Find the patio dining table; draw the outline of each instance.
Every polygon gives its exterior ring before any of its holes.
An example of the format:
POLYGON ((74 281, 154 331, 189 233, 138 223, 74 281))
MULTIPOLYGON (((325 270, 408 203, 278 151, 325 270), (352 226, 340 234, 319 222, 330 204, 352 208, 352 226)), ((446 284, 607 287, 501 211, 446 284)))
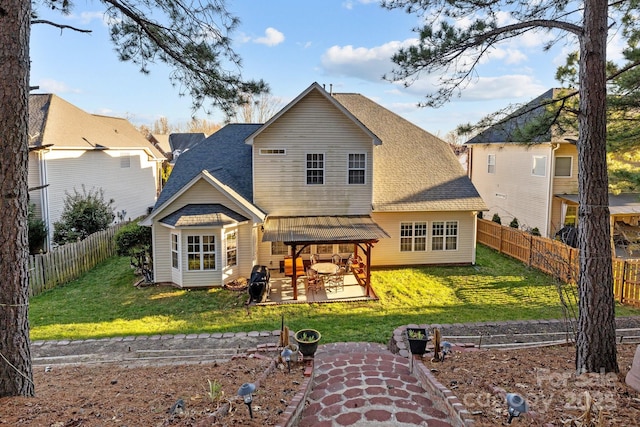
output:
POLYGON ((310 268, 316 271, 317 273, 322 274, 334 274, 338 271, 338 267, 337 265, 330 262, 319 262, 310 266, 310 268))

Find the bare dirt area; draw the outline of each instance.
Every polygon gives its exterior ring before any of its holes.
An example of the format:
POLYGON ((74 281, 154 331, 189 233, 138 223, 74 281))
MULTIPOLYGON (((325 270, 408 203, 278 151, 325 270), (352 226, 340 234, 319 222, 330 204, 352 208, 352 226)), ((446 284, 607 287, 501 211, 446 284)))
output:
POLYGON ((512 419, 511 426, 541 426, 547 423, 554 426, 640 426, 640 393, 627 386, 624 381, 626 374, 630 369, 637 344, 627 344, 618 346, 618 359, 620 374, 576 374, 574 346, 561 346, 541 347, 513 350, 488 350, 456 352, 447 356, 443 362, 432 363, 426 354, 424 363, 442 384, 451 390, 473 416, 476 427, 507 425, 508 417, 506 400, 500 389, 510 393, 516 393, 523 397, 528 404, 531 413, 512 419))
POLYGON ((150 426, 267 426, 277 424, 288 404, 299 390, 304 378, 304 364, 293 362, 290 374, 284 365, 272 365, 272 358, 243 357, 222 363, 133 367, 129 368, 111 364, 76 366, 54 366, 49 369, 38 369, 34 374, 36 398, 0 398, 0 425, 17 426, 69 427, 76 426, 115 426, 119 427, 150 426), (250 418, 248 407, 237 394, 242 383, 260 383, 253 395, 252 410, 254 419, 250 418))

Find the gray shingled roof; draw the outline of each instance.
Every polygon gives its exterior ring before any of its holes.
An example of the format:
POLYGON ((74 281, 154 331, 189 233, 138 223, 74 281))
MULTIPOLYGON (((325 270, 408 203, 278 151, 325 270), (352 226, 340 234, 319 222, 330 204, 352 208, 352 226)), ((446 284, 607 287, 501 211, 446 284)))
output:
POLYGON ((562 89, 551 89, 516 110, 499 123, 489 127, 465 143, 468 144, 505 143, 537 143, 554 141, 560 138, 563 143, 565 135, 554 135, 554 128, 550 129, 546 132, 530 141, 522 141, 517 136, 520 131, 531 122, 541 117, 545 112, 546 105, 552 99, 557 98, 562 89))
POLYGON ((307 217, 268 217, 264 225, 263 241, 284 242, 351 242, 376 241, 390 236, 372 220, 370 216, 311 216, 307 217))
POLYGON ((487 210, 485 204, 447 143, 367 98, 359 94, 334 94, 334 98, 383 141, 382 144, 374 147, 373 193, 373 207, 375 211, 462 211, 487 210))
POLYGON ((182 227, 187 226, 206 226, 221 227, 247 221, 250 219, 220 204, 189 204, 161 219, 160 222, 172 226, 182 227))
POLYGON ((179 156, 167 182, 156 203, 155 208, 159 207, 181 190, 185 185, 204 170, 219 179, 247 200, 253 203, 252 178, 251 147, 243 141, 261 125, 253 124, 229 124, 216 132, 186 152, 179 156))

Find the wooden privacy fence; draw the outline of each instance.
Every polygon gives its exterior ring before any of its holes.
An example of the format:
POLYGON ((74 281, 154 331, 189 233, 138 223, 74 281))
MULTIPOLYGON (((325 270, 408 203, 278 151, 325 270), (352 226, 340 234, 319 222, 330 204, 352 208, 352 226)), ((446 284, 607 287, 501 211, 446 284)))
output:
POLYGON ((29 274, 30 296, 35 296, 46 290, 68 282, 77 278, 94 267, 99 263, 116 254, 116 247, 114 238, 115 234, 125 223, 119 223, 105 230, 93 234, 81 241, 60 246, 46 253, 29 256, 29 274))
MULTIPOLYGON (((579 269, 579 251, 559 241, 532 235, 525 231, 501 225, 492 221, 478 218, 477 242, 485 245, 521 261, 532 267, 554 276, 566 283, 577 283, 579 269)), ((631 306, 640 307, 640 260, 627 260, 614 257, 612 261, 613 267, 613 276, 614 294, 617 301, 631 306)))

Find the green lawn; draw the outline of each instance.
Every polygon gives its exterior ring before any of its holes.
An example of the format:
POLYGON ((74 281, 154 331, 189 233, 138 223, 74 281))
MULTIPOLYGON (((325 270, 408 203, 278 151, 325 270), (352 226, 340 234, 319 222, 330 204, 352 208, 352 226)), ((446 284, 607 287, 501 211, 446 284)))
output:
MULTIPOLYGON (((454 267, 429 267, 377 270, 372 273, 372 284, 380 299, 376 302, 317 304, 312 305, 302 304, 247 308, 244 304, 248 295, 219 289, 189 291, 166 287, 134 288, 135 278, 127 258, 111 258, 80 279, 32 298, 30 305, 31 338, 35 340, 95 338, 116 336, 210 332, 263 331, 280 329, 281 314, 292 331, 306 327, 318 329, 323 335, 323 342, 358 341, 387 342, 394 328, 408 323, 459 323, 496 320, 513 320, 559 318, 563 316, 555 284, 550 277, 528 268, 518 261, 503 257, 492 250, 479 246, 476 266, 454 267)), ((616 311, 619 316, 640 315, 640 310, 619 306, 616 311)))

